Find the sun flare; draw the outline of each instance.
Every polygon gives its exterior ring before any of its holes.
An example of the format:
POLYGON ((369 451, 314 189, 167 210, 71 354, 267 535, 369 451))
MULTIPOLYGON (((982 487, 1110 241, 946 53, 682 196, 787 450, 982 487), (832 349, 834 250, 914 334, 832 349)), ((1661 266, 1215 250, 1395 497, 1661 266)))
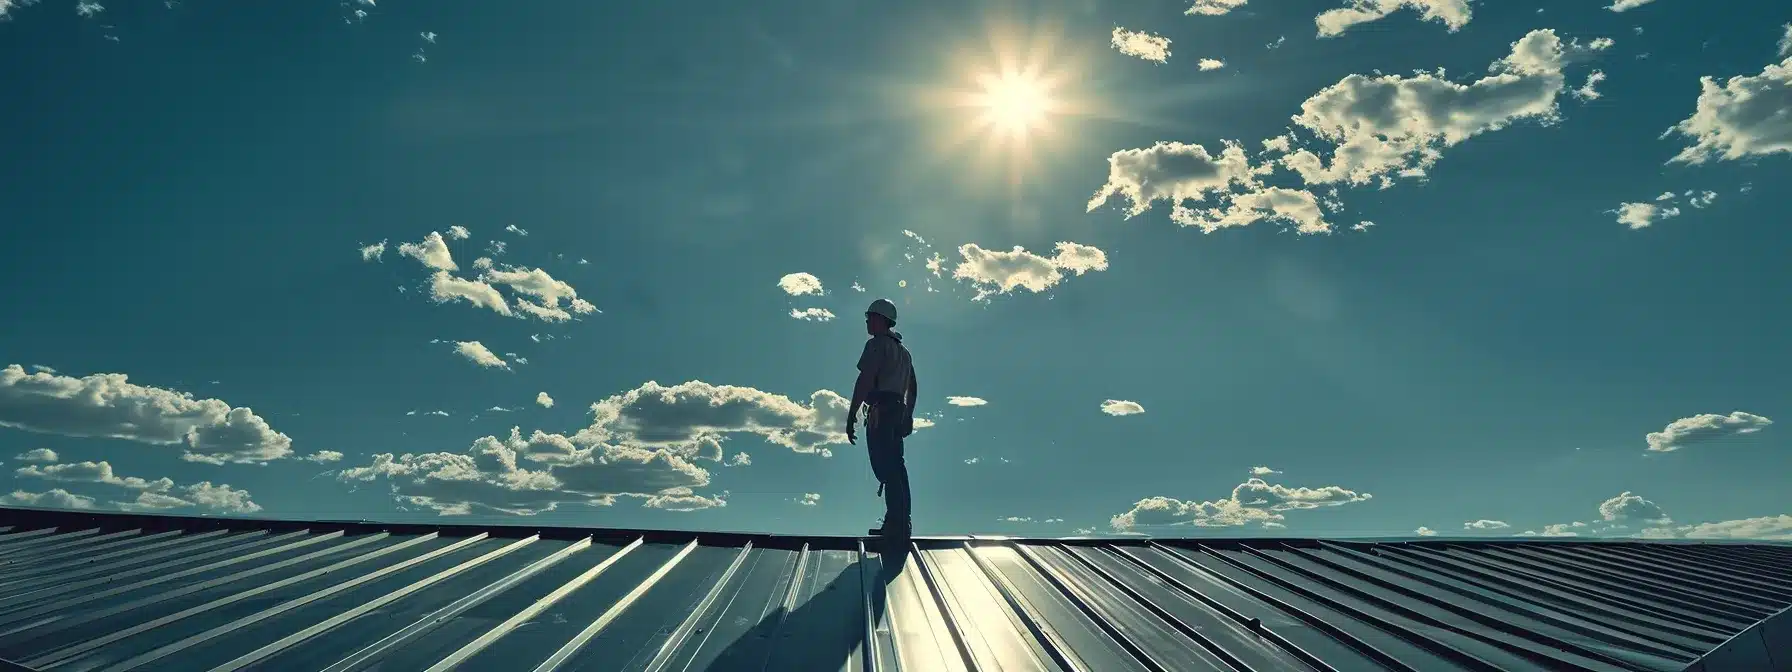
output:
POLYGON ((1044 127, 1056 105, 1043 81, 1035 76, 1019 73, 1001 75, 987 74, 977 78, 982 90, 973 103, 983 110, 978 124, 1009 135, 1023 137, 1044 127))

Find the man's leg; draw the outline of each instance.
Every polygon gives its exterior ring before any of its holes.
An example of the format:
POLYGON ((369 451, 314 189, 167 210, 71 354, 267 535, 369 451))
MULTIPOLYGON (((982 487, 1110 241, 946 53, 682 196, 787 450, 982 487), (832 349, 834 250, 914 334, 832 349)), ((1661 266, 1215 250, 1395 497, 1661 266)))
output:
POLYGON ((867 427, 867 445, 874 472, 884 487, 884 496, 886 507, 885 530, 897 525, 906 531, 910 518, 910 492, 905 462, 903 441, 896 430, 895 423, 881 423, 880 426, 867 427))

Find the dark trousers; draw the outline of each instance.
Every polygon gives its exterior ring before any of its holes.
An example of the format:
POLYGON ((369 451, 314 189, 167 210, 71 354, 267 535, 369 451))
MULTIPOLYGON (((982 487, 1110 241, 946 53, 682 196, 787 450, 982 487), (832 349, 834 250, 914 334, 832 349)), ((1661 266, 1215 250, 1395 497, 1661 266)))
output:
MULTIPOLYGON (((874 411, 867 425, 866 443, 873 472, 875 476, 882 485, 886 509, 884 526, 909 524, 911 511, 910 486, 904 456, 904 438, 900 421, 892 417, 877 417, 881 414, 874 411)), ((888 414, 893 416, 906 412, 904 408, 888 414)))

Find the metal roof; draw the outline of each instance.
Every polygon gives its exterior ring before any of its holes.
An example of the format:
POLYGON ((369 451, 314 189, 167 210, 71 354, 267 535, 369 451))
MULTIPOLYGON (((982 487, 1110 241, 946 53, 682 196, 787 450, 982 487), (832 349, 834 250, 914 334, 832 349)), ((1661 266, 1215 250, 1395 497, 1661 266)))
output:
POLYGON ((1769 619, 1792 604, 1792 548, 1763 544, 1484 540, 1357 541, 1255 540, 917 538, 901 553, 884 557, 877 540, 628 530, 273 521, 0 509, 0 658, 37 670, 532 670, 1240 670, 1792 670, 1792 619, 1769 619))

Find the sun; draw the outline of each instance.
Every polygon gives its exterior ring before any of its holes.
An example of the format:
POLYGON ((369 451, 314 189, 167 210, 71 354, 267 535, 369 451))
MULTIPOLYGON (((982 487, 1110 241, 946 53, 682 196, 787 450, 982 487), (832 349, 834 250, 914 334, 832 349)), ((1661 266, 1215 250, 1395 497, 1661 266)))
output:
POLYGON ((1010 72, 1002 74, 984 74, 976 78, 982 91, 971 98, 972 105, 981 110, 977 125, 1014 138, 1023 138, 1035 132, 1046 129, 1050 115, 1058 108, 1046 82, 1035 74, 1010 72))

